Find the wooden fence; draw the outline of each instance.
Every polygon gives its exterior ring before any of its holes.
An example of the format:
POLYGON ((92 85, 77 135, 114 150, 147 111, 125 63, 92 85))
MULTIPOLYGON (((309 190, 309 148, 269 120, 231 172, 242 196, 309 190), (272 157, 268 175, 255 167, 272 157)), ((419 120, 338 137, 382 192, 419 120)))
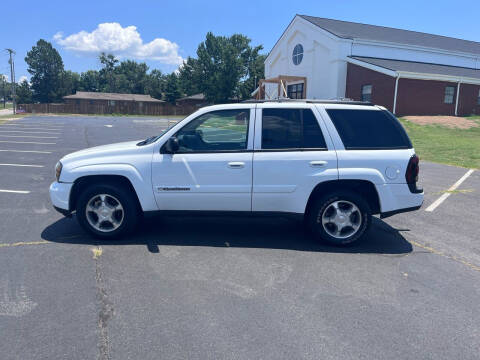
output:
POLYGON ((143 102, 141 106, 136 106, 132 102, 132 106, 126 106, 119 104, 113 106, 106 104, 90 103, 81 102, 80 104, 72 103, 56 103, 34 104, 20 104, 17 106, 19 110, 28 113, 48 113, 71 114, 114 114, 137 115, 165 116, 170 115, 188 115, 199 109, 194 105, 173 105, 169 103, 153 103, 143 102))

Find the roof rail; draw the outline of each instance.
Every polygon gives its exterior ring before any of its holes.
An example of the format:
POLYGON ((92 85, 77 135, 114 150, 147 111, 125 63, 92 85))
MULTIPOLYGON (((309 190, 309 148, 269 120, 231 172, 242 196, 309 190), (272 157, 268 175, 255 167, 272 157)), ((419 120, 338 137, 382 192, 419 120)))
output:
POLYGON ((328 100, 306 99, 294 99, 282 98, 280 99, 259 99, 261 100, 254 99, 244 100, 243 103, 303 103, 326 104, 341 104, 358 105, 373 106, 372 102, 358 101, 344 99, 338 100, 328 100))

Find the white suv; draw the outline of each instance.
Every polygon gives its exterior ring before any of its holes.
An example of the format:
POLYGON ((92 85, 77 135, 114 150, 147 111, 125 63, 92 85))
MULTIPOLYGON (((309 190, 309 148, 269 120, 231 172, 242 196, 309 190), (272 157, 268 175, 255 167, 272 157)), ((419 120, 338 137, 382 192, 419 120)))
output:
POLYGON ((294 214, 303 216, 315 236, 335 244, 348 244, 360 239, 368 229, 373 213, 385 217, 398 213, 419 209, 423 201, 423 190, 417 188, 418 158, 406 133, 396 118, 384 108, 365 103, 329 101, 302 100, 298 101, 259 101, 204 107, 159 135, 143 140, 96 147, 76 152, 63 157, 56 166, 56 181, 50 187, 51 200, 56 209, 66 215, 76 212, 77 219, 88 232, 100 238, 114 238, 133 230, 143 212, 159 211, 178 212, 226 212, 258 215, 263 213, 294 214))

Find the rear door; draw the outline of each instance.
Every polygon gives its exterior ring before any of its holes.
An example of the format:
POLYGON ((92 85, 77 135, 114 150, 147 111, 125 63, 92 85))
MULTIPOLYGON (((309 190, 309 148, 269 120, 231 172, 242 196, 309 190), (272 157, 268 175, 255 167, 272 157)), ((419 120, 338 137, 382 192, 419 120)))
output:
POLYGON ((314 107, 303 104, 289 104, 288 108, 266 103, 257 107, 255 130, 253 171, 252 206, 252 211, 284 212, 303 213, 309 196, 314 187, 321 182, 338 179, 336 154, 324 124, 317 111, 314 107))

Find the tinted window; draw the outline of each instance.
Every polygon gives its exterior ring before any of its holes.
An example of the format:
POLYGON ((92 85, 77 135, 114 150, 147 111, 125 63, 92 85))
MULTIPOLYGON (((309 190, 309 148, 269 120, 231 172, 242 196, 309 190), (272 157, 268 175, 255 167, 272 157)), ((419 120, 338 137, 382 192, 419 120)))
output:
POLYGON ((316 149, 320 148, 325 150, 326 146, 320 127, 311 109, 263 109, 262 122, 262 149, 303 149, 307 148, 316 149))
POLYGON ((204 114, 195 119, 190 122, 177 132, 176 136, 180 146, 178 153, 199 152, 226 151, 234 151, 245 150, 247 147, 247 139, 250 109, 243 109, 241 110, 226 110, 216 111, 204 114))
POLYGON ((372 90, 372 85, 364 85, 362 87, 361 101, 371 102, 372 90))
POLYGON ((288 98, 293 99, 302 99, 303 97, 304 85, 303 83, 299 83, 299 84, 288 85, 287 88, 287 94, 288 98))
POLYGON ((400 123, 393 115, 386 111, 374 110, 357 110, 335 109, 326 109, 339 134, 346 149, 396 149, 411 148, 412 146, 405 131, 400 123))

